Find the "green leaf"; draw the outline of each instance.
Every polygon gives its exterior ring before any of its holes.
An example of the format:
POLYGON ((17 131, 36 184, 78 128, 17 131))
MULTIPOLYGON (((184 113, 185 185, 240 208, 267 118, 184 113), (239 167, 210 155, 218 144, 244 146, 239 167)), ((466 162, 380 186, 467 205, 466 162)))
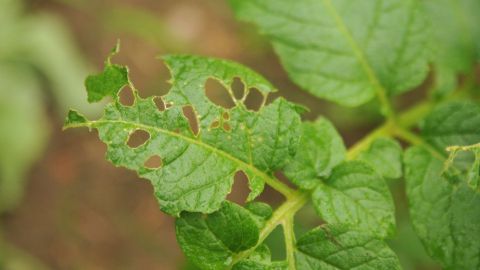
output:
POLYGON ((423 82, 428 70, 428 36, 424 34, 428 29, 420 2, 415 0, 361 1, 339 0, 320 0, 316 1, 304 0, 293 1, 285 0, 229 0, 237 16, 241 20, 254 23, 271 41, 284 66, 293 81, 314 95, 348 106, 355 106, 366 103, 376 95, 397 94, 413 88, 423 82))
MULTIPOLYGON (((70 113, 66 121, 66 127, 84 126, 97 129, 101 140, 107 144, 107 159, 117 166, 122 166, 135 171, 143 178, 149 179, 153 185, 162 210, 171 215, 177 215, 183 211, 210 213, 218 209, 231 189, 235 173, 242 170, 249 178, 250 187, 252 192, 247 200, 251 200, 261 193, 265 182, 273 182, 271 173, 284 167, 291 159, 297 147, 300 135, 300 124, 299 107, 280 98, 267 105, 263 105, 258 112, 248 110, 242 102, 252 88, 258 89, 266 100, 268 93, 275 91, 271 84, 253 71, 233 62, 193 56, 169 56, 164 59, 172 74, 172 86, 168 94, 162 97, 141 98, 134 90, 135 102, 130 106, 121 105, 117 97, 106 106, 104 116, 97 121, 88 121, 77 113, 70 113), (216 105, 205 95, 205 84, 208 78, 214 78, 225 86, 235 104, 233 108, 229 109, 216 105), (149 139, 137 148, 128 145, 129 138, 137 129, 149 133, 149 139), (235 77, 241 78, 245 86, 244 96, 238 99, 232 94, 231 85, 235 77), (192 109, 198 124, 198 134, 194 131, 183 112, 188 106, 192 109), (162 165, 151 169, 144 163, 153 157, 160 157, 162 165), (159 110, 154 101, 163 101, 165 109, 159 110)), ((119 89, 111 88, 109 73, 103 73, 99 80, 91 89, 87 82, 88 95, 101 93, 110 94, 118 93, 119 89), (107 85, 107 89, 100 88, 107 85)), ((111 64, 108 60, 106 70, 111 64)), ((116 87, 124 86, 119 83, 116 87)))
POLYGON ((389 190, 383 178, 373 169, 365 163, 360 161, 350 161, 341 164, 334 168, 332 174, 325 182, 320 184, 314 191, 312 195, 313 204, 317 212, 327 223, 334 224, 351 224, 353 228, 371 232, 381 238, 385 238, 393 235, 395 230, 394 204, 389 190))
POLYGON ((441 64, 434 65, 435 72, 433 90, 433 98, 440 100, 446 97, 453 92, 456 88, 458 84, 457 74, 455 72, 452 68, 446 66, 441 64))
POLYGON ((235 270, 288 270, 286 262, 281 261, 281 262, 271 262, 271 256, 269 248, 265 245, 260 245, 248 258, 243 260, 235 264, 232 269, 235 270))
POLYGON ((48 119, 45 117, 40 87, 41 83, 36 76, 30 70, 21 68, 14 65, 4 65, 0 62, 0 75, 2 83, 0 85, 0 204, 0 213, 11 209, 16 206, 22 197, 27 173, 32 165, 40 156, 48 139, 49 132, 48 123, 48 119))
MULTIPOLYGON (((219 210, 211 214, 207 215, 196 213, 190 213, 184 212, 177 220, 176 224, 177 238, 184 253, 189 259, 202 269, 224 269, 231 264, 236 253, 246 250, 256 245, 258 241, 260 229, 256 220, 262 218, 236 204, 229 202, 224 202, 219 210)), ((251 255, 251 257, 245 260, 249 261, 262 262, 266 257, 265 250, 259 250, 251 255)))
POLYGON ((127 68, 122 66, 111 64, 111 58, 116 55, 119 51, 119 42, 112 50, 111 53, 107 59, 104 70, 103 72, 97 75, 92 75, 88 76, 85 82, 85 85, 87 89, 88 97, 88 102, 97 102, 101 100, 105 97, 109 96, 113 98, 117 98, 119 91, 125 86, 129 84, 128 72, 127 68))
POLYGON ((466 73, 471 71, 475 62, 480 60, 480 20, 478 16, 480 12, 480 2, 476 0, 427 0, 422 2, 425 6, 426 14, 432 28, 434 42, 433 43, 436 54, 435 58, 437 63, 442 66, 450 69, 452 73, 466 73))
POLYGON ((401 269, 398 259, 393 251, 381 240, 368 233, 354 230, 349 230, 347 226, 343 225, 330 225, 317 228, 309 232, 300 238, 297 242, 296 263, 297 269, 306 270, 346 270, 350 269, 373 270, 388 270, 401 269))
POLYGON ((409 201, 411 218, 416 232, 430 256, 439 261, 445 270, 468 269, 479 269, 480 265, 480 193, 468 187, 467 182, 461 179, 443 174, 444 160, 437 159, 428 151, 420 147, 413 147, 405 152, 405 171, 407 187, 407 196, 409 201))
POLYGON ((319 183, 321 178, 326 178, 330 175, 332 168, 342 162, 346 157, 346 150, 342 139, 330 121, 322 117, 313 122, 306 122, 302 123, 302 135, 297 152, 294 158, 285 168, 285 175, 296 185, 304 189, 312 189, 319 183))
POLYGON ((480 142, 480 106, 470 102, 455 101, 441 105, 434 109, 426 118, 422 126, 422 135, 426 140, 426 141, 434 146, 443 153, 444 153, 447 146, 457 145, 461 146, 474 144, 480 142))
POLYGON ((396 179, 400 178, 402 175, 402 149, 399 143, 395 140, 388 138, 378 138, 370 144, 369 148, 364 151, 360 153, 358 159, 362 160, 366 162, 370 165, 379 173, 385 178, 396 179))

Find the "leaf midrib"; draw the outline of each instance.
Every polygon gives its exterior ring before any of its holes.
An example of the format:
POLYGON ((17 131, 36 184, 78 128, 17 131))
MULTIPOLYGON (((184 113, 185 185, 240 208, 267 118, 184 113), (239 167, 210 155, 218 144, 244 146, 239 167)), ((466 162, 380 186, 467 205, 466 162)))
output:
MULTIPOLYGON (((147 130, 151 130, 184 140, 189 143, 197 145, 212 152, 232 161, 233 162, 238 164, 242 168, 247 168, 253 172, 256 175, 262 178, 267 184, 271 185, 277 181, 270 177, 265 173, 261 171, 250 163, 248 163, 237 158, 224 151, 218 149, 210 145, 199 140, 193 139, 178 133, 167 130, 157 127, 138 123, 130 122, 119 120, 96 120, 85 123, 78 124, 81 126, 86 126, 91 127, 96 125, 105 123, 129 125, 138 128, 147 130)), ((289 194, 283 194, 287 196, 289 194)))

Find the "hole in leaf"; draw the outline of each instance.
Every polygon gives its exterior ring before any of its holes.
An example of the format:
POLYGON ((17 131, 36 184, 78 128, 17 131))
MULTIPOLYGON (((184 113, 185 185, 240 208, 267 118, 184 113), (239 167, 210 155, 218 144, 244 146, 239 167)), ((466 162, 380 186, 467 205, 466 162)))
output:
POLYGON ((135 98, 132 90, 130 87, 126 86, 118 93, 118 99, 120 103, 124 106, 131 106, 134 104, 135 98))
POLYGON ((279 170, 274 172, 274 176, 279 180, 288 186, 294 189, 296 188, 294 184, 288 179, 282 171, 279 170))
POLYGON ((210 126, 210 128, 215 129, 219 127, 220 126, 220 122, 217 120, 215 120, 215 122, 214 120, 210 126))
POLYGON ((254 88, 250 88, 249 92, 245 101, 245 105, 247 108, 247 109, 255 111, 259 111, 265 98, 259 90, 254 88))
POLYGON ((224 108, 229 109, 234 107, 235 105, 234 101, 233 101, 232 97, 228 91, 221 83, 214 79, 209 78, 206 83, 205 86, 205 93, 209 100, 213 103, 224 108))
POLYGON ((199 129, 198 118, 197 120, 196 114, 192 106, 190 105, 186 106, 185 106, 182 108, 184 116, 188 119, 190 126, 190 127, 192 131, 195 136, 198 135, 199 129))
POLYGON ((235 99, 240 100, 244 97, 245 93, 245 86, 241 79, 237 77, 235 77, 232 82, 231 87, 235 99))
POLYGON ((242 171, 237 171, 235 174, 234 179, 234 183, 232 187, 232 192, 227 195, 227 200, 228 200, 241 204, 243 204, 246 200, 250 191, 248 184, 248 178, 244 172, 242 171))
POLYGON ((152 156, 148 159, 145 161, 144 165, 146 168, 155 169, 159 168, 161 167, 163 163, 161 157, 157 155, 153 155, 155 156, 152 156))
POLYGON ((301 224, 301 226, 296 226, 296 232, 300 235, 302 235, 315 228, 324 224, 326 223, 316 217, 315 218, 316 212, 316 211, 311 203, 307 203, 303 208, 299 210, 295 216, 296 225, 297 224, 301 224))
POLYGON ((267 102, 266 100, 265 105, 269 105, 270 104, 278 98, 282 96, 281 95, 279 92, 272 92, 274 93, 269 93, 267 97, 267 102))
POLYGON ((223 125, 223 129, 228 132, 231 131, 231 126, 226 122, 224 122, 223 125))
POLYGON ((264 243, 268 246, 271 251, 271 257, 272 261, 284 260, 286 253, 284 242, 284 237, 283 226, 277 226, 270 234, 265 240, 264 243))
POLYGON ((127 145, 132 148, 136 148, 144 144, 150 139, 150 135, 147 131, 141 130, 136 130, 132 133, 131 133, 127 142, 127 145))
POLYGON ((164 102, 165 108, 166 109, 168 109, 172 107, 173 105, 173 103, 169 102, 164 102))
POLYGON ((228 112, 224 112, 223 111, 222 116, 224 120, 229 120, 230 118, 230 116, 228 112))
POLYGON ((158 110, 162 112, 166 110, 166 108, 165 104, 163 100, 159 95, 157 98, 156 96, 153 100, 158 109, 158 110))

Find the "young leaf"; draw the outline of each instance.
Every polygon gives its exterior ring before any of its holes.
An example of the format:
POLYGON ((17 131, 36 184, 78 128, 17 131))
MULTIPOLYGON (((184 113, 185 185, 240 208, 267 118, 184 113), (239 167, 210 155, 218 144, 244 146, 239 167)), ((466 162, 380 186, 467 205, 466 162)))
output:
POLYGON ((397 94, 415 87, 425 78, 428 68, 428 37, 425 33, 427 26, 421 7, 420 1, 413 0, 363 1, 337 0, 320 0, 316 1, 302 0, 293 1, 285 0, 229 0, 239 19, 256 24, 265 35, 269 37, 292 80, 305 89, 315 95, 344 105, 355 106, 365 103, 377 95, 384 100, 386 94, 397 94))
POLYGON ((422 1, 425 7, 427 17, 432 27, 433 50, 435 54, 435 74, 434 78, 435 82, 435 96, 440 98, 455 90, 458 84, 458 74, 470 74, 480 59, 480 22, 478 15, 480 12, 480 2, 476 0, 458 0, 454 1, 446 0, 428 0, 422 1))
POLYGON ((288 270, 286 262, 271 262, 271 256, 269 248, 265 245, 260 245, 255 251, 255 252, 250 255, 249 258, 243 260, 235 264, 232 269, 235 270, 288 270))
POLYGON ((436 53, 436 62, 444 69, 449 69, 453 74, 470 72, 475 62, 480 61, 480 22, 478 15, 480 12, 480 2, 476 0, 458 0, 454 1, 446 0, 427 0, 422 2, 425 6, 426 14, 432 28, 433 37, 435 41, 432 44, 436 53))
MULTIPOLYGON (((114 101, 106 106, 104 117, 95 121, 90 121, 76 112, 70 112, 65 124, 65 128, 81 126, 97 129, 101 140, 107 144, 107 159, 117 166, 122 166, 135 171, 142 177, 150 180, 154 188, 162 210, 169 214, 178 216, 181 211, 210 213, 218 209, 230 191, 235 173, 241 170, 248 176, 252 192, 248 199, 252 200, 262 191, 265 182, 272 183, 271 172, 283 168, 295 153, 300 135, 300 107, 279 98, 269 105, 263 105, 258 112, 248 110, 243 103, 251 88, 259 89, 265 99, 274 89, 265 79, 252 71, 238 64, 227 61, 193 56, 169 56, 164 59, 172 74, 172 86, 168 94, 160 98, 166 108, 160 111, 154 102, 161 97, 140 98, 130 81, 118 80, 117 72, 112 78, 108 71, 87 80, 87 91, 94 100, 100 100, 106 96, 114 96, 114 101), (208 78, 214 78, 224 85, 235 103, 235 107, 228 109, 214 104, 206 95, 204 87, 208 78), (125 83, 129 83, 135 98, 133 105, 125 106, 120 103, 117 93, 125 83), (128 145, 129 138, 137 129, 149 133, 149 139, 137 148, 128 145), (241 78, 246 87, 244 96, 237 100, 233 95, 230 87, 235 77, 241 78), (192 107, 198 124, 198 134, 195 133, 183 111, 186 106, 192 107), (152 157, 161 157, 161 165, 153 169, 144 164, 152 157)), ((115 67, 107 59, 105 71, 115 67)), ((121 71, 127 68, 117 66, 121 71)))
POLYGON ((434 109, 426 118, 422 126, 422 134, 426 141, 434 146, 443 153, 446 147, 454 145, 469 145, 480 142, 480 106, 474 103, 457 101, 444 104, 434 109))
POLYGON ((372 142, 368 149, 360 153, 358 159, 362 160, 366 162, 370 165, 379 173, 385 178, 394 179, 399 179, 402 175, 402 149, 399 143, 393 139, 387 138, 379 138, 372 142))
POLYGON ((420 147, 413 147, 405 152, 405 174, 407 186, 407 195, 410 207, 410 213, 414 228, 430 256, 439 261, 445 270, 468 269, 478 269, 480 265, 480 218, 480 193, 468 187, 466 181, 442 174, 444 161, 437 159, 428 151, 420 147))
POLYGON ((440 64, 434 65, 434 70, 435 76, 434 74, 433 98, 439 100, 444 98, 454 91, 458 84, 458 80, 457 75, 451 68, 444 66, 440 64))
POLYGON ((381 238, 392 236, 395 230, 394 204, 389 190, 383 178, 369 166, 365 163, 360 161, 350 161, 341 164, 335 167, 330 177, 316 188, 312 195, 313 203, 317 212, 327 223, 334 224, 340 223, 345 224, 350 224, 354 228, 371 232, 381 238))
MULTIPOLYGON (((202 269, 224 269, 232 263, 235 254, 255 246, 258 241, 260 229, 256 220, 263 218, 231 202, 224 202, 219 210, 206 216, 199 213, 183 213, 176 223, 177 238, 184 253, 189 259, 202 269)), ((259 249, 242 263, 250 264, 250 262, 260 263, 264 263, 267 256, 263 247, 259 249)), ((249 269, 247 268, 237 268, 240 269, 249 269)))
POLYGON ((398 259, 393 251, 381 240, 370 234, 363 231, 349 230, 347 226, 343 225, 331 225, 317 228, 309 232, 300 238, 297 243, 296 261, 297 269, 306 270, 316 270, 320 269, 339 270, 355 269, 370 270, 390 270, 401 269, 398 259))
POLYGON ((332 168, 344 160, 346 156, 346 150, 342 139, 330 121, 324 118, 320 118, 313 122, 304 122, 302 125, 302 135, 297 152, 294 158, 285 168, 285 175, 296 185, 304 189, 312 189, 319 183, 321 178, 326 178, 330 175, 332 168))
POLYGON ((0 214, 15 207, 22 198, 27 173, 34 161, 38 159, 46 144, 49 133, 48 119, 44 116, 44 108, 42 108, 41 83, 30 70, 23 70, 16 67, 10 66, 0 63, 0 75, 2 82, 0 86, 0 182, 0 214))

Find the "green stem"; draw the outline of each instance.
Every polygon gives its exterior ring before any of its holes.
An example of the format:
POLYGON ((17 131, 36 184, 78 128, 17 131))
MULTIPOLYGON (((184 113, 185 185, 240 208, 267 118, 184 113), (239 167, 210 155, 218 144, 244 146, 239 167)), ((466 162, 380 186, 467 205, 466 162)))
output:
POLYGON ((397 119, 397 126, 400 126, 407 129, 410 128, 416 124, 419 120, 423 118, 431 111, 435 104, 434 102, 427 101, 416 104, 412 107, 406 111, 400 114, 397 119))
POLYGON ((351 147, 347 153, 347 159, 350 160, 355 159, 358 155, 361 152, 367 148, 368 148, 371 143, 376 139, 383 136, 388 136, 391 134, 392 126, 393 122, 389 121, 384 124, 371 132, 361 140, 356 143, 351 147))
POLYGON ((296 269, 295 262, 295 245, 296 243, 294 229, 294 222, 293 215, 286 216, 282 224, 283 226, 286 250, 287 257, 288 267, 289 270, 294 270, 296 269))
POLYGON ((424 141, 421 137, 407 129, 399 127, 397 127, 394 132, 394 136, 407 142, 412 145, 418 145, 423 147, 427 150, 435 157, 442 160, 445 158, 441 153, 429 144, 424 141))
MULTIPOLYGON (((308 200, 310 193, 303 191, 290 192, 286 200, 281 206, 276 209, 261 231, 259 237, 257 244, 253 247, 240 253, 234 258, 230 267, 239 261, 248 257, 267 237, 280 223, 284 228, 285 241, 287 253, 287 258, 289 265, 289 269, 294 269, 294 261, 295 237, 293 229, 293 219, 296 212, 302 208, 308 200)), ((371 132, 366 136, 350 148, 347 153, 347 159, 354 159, 358 154, 369 146, 374 139, 383 136, 397 136, 412 144, 423 144, 420 138, 406 129, 414 125, 417 121, 425 116, 432 107, 432 104, 425 102, 417 105, 399 115, 396 121, 390 120, 371 132)))
POLYGON ((231 266, 243 259, 248 257, 268 236, 279 224, 284 224, 285 220, 289 218, 293 219, 293 217, 298 210, 302 208, 307 201, 309 197, 309 193, 301 191, 297 191, 279 207, 275 210, 271 217, 266 223, 259 235, 259 240, 255 246, 236 255, 232 262, 231 266))
POLYGON ((456 145, 447 147, 446 150, 448 152, 465 151, 471 151, 473 149, 480 148, 480 143, 477 143, 475 144, 463 146, 460 146, 456 145))

